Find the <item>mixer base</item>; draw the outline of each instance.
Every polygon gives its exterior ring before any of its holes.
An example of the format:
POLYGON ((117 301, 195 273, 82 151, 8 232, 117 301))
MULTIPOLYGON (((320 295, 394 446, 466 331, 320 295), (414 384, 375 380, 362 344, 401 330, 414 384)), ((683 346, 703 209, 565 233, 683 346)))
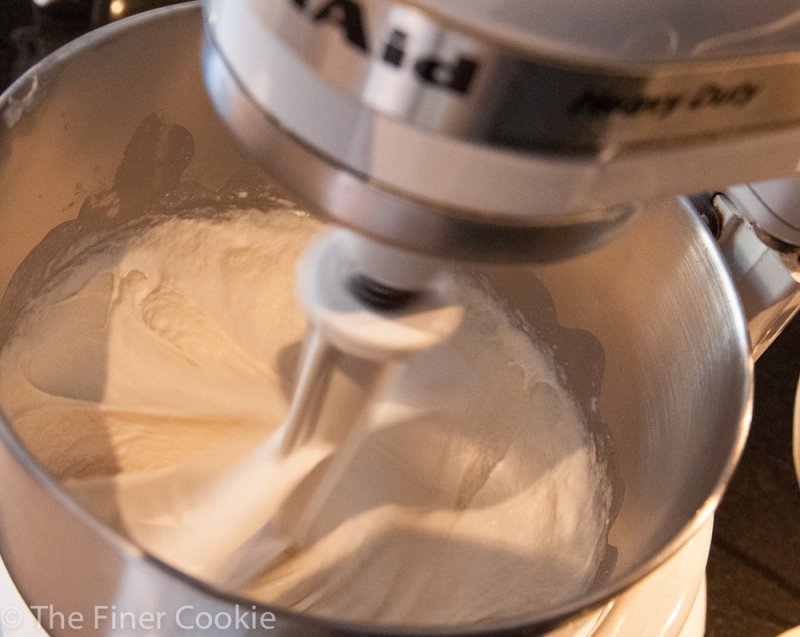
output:
POLYGON ((680 637, 702 637, 705 633, 707 593, 706 579, 704 575, 700 589, 696 597, 689 616, 683 629, 680 633, 680 637))

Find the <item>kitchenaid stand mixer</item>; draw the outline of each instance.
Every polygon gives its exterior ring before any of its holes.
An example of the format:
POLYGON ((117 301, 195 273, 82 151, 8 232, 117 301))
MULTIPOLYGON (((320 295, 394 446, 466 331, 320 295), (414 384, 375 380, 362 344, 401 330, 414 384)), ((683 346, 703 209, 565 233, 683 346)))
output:
POLYGON ((334 2, 232 3, 205 1, 204 76, 215 106, 239 140, 314 211, 369 238, 370 257, 359 261, 359 280, 393 295, 418 288, 402 279, 405 268, 414 269, 414 254, 483 262, 548 261, 589 251, 610 238, 637 212, 638 203, 661 195, 709 191, 683 204, 707 214, 739 285, 756 357, 767 347, 800 306, 796 277, 800 229, 800 179, 789 178, 723 189, 731 185, 800 171, 800 13, 777 1, 759 17, 738 6, 739 23, 724 26, 693 6, 632 9, 629 23, 617 6, 551 7, 521 2, 334 2), (380 242, 408 251, 407 261, 384 259, 380 242), (595 26, 579 12, 609 21, 595 26), (547 10, 571 16, 559 22, 547 10))
MULTIPOLYGON (((315 211, 364 235, 417 254, 489 262, 535 262, 568 257, 594 248, 618 231, 644 201, 663 195, 722 190, 731 185, 794 174, 799 166, 800 17, 788 2, 755 9, 743 3, 725 23, 692 4, 632 9, 629 14, 615 6, 531 6, 524 2, 245 2, 227 3, 210 0, 204 6, 206 25, 204 76, 215 106, 238 139, 315 211), (602 15, 606 20, 599 29, 591 22, 602 15)), ((733 187, 713 205, 719 223, 733 212, 751 223, 785 253, 800 245, 800 180, 790 179, 733 187)), ((773 337, 793 313, 782 306, 778 325, 762 326, 773 337)), ((376 250, 375 276, 392 278, 376 250)), ((777 295, 794 294, 779 283, 777 295)))
POLYGON ((631 213, 630 204, 666 194, 687 194, 796 172, 799 107, 794 97, 800 80, 797 46, 799 18, 787 2, 754 9, 743 3, 729 25, 711 21, 698 7, 677 3, 630 12, 596 3, 557 9, 520 2, 277 2, 206 2, 205 78, 215 105, 239 139, 306 200, 329 217, 364 234, 419 253, 494 261, 548 260, 591 248, 631 213), (602 28, 591 21, 606 15, 602 28))
MULTIPOLYGON (((648 143, 642 143, 643 153, 632 158, 626 157, 623 144, 611 150, 605 146, 598 154, 610 167, 599 170, 595 161, 581 162, 570 156, 569 144, 565 153, 551 137, 555 128, 544 126, 544 131, 532 132, 534 139, 538 134, 545 137, 543 154, 548 161, 540 162, 532 156, 516 152, 524 139, 513 141, 518 135, 514 130, 493 130, 500 143, 513 150, 504 158, 487 151, 486 144, 467 149, 456 143, 456 147, 467 154, 452 153, 453 144, 435 150, 441 139, 434 139, 432 146, 407 129, 397 130, 398 117, 375 121, 374 126, 362 126, 346 115, 353 104, 346 101, 333 101, 340 108, 334 112, 343 116, 347 124, 326 132, 322 128, 331 128, 329 119, 315 115, 310 121, 319 123, 319 139, 329 143, 337 154, 336 144, 347 144, 347 151, 335 163, 320 160, 305 144, 312 144, 313 138, 299 145, 291 136, 283 137, 283 130, 277 128, 269 130, 269 122, 259 109, 248 109, 247 102, 240 102, 235 110, 228 113, 228 119, 236 129, 237 122, 246 122, 241 136, 252 145, 267 144, 261 148, 270 148, 271 154, 287 166, 273 168, 287 183, 297 188, 300 184, 292 180, 291 170, 306 173, 308 189, 304 196, 310 201, 312 208, 321 210, 365 234, 413 252, 419 251, 444 257, 464 258, 478 261, 518 261, 522 259, 545 260, 561 255, 575 254, 600 243, 630 217, 634 209, 624 202, 664 191, 685 192, 757 177, 762 178, 795 170, 796 155, 791 155, 791 141, 797 138, 789 133, 793 115, 784 113, 776 116, 780 122, 787 123, 787 129, 776 132, 764 128, 762 144, 776 144, 773 148, 784 151, 769 155, 769 162, 752 155, 754 148, 760 148, 756 137, 761 138, 763 120, 753 124, 753 138, 741 143, 727 142, 722 138, 710 158, 727 160, 712 163, 714 179, 705 180, 701 174, 691 174, 697 164, 676 166, 675 157, 690 158, 698 155, 698 147, 682 153, 677 145, 657 153, 659 144, 653 144, 652 154, 647 153, 648 143), (652 182, 665 166, 686 169, 685 181, 673 186, 657 186, 652 182), (413 155, 414 160, 406 164, 389 161, 376 144, 374 148, 363 145, 369 138, 387 142, 386 146, 392 152, 407 151, 413 155), (643 173, 647 178, 631 179, 629 182, 622 178, 625 171, 614 167, 624 165, 627 160, 626 170, 631 164, 645 166, 643 159, 653 159, 653 164, 643 173), (733 159, 732 150, 741 150, 741 159, 748 175, 736 172, 734 176, 728 170, 738 170, 737 166, 724 168, 725 176, 722 176, 723 164, 733 159), (547 193, 542 189, 537 179, 528 179, 528 168, 531 166, 545 172, 545 181, 553 187, 547 193), (424 192, 411 205, 407 187, 409 183, 418 183, 424 192), (531 203, 538 204, 544 217, 535 220, 527 218, 531 203), (456 171, 449 168, 455 164, 468 170, 476 159, 476 168, 455 180, 456 171), (354 170, 356 178, 345 170, 339 170, 343 166, 368 166, 369 170, 354 170), (486 210, 477 208, 481 205, 489 209, 492 223, 487 222, 486 210), (556 218, 546 217, 553 210, 563 210, 556 218), (503 189, 486 188, 486 185, 502 185, 503 189), (623 193, 620 197, 611 196, 610 192, 617 191, 623 193), (396 181, 387 185, 382 183, 385 178, 396 181), (663 154, 669 155, 664 161, 656 159, 663 154), (503 179, 512 179, 518 185, 511 187, 510 182, 503 179), (250 115, 256 114, 257 120, 247 120, 250 115), (554 163, 550 170, 546 165, 552 159, 554 163), (618 155, 624 164, 616 164, 618 155), (613 212, 604 212, 609 205, 613 212), (260 127, 266 125, 268 130, 265 132, 260 127), (500 198, 509 202, 502 204, 500 198), (448 163, 442 163, 443 156, 448 163)), ((363 54, 358 43, 364 43, 370 50, 380 50, 380 64, 388 64, 388 67, 380 67, 390 71, 399 65, 414 63, 410 83, 421 91, 427 87, 432 93, 428 97, 417 93, 406 98, 404 104, 420 118, 446 118, 448 131, 454 131, 454 135, 464 135, 466 139, 481 138, 481 123, 469 120, 468 113, 454 111, 451 108, 456 101, 436 104, 436 95, 455 100, 461 95, 461 89, 478 86, 483 58, 466 56, 469 51, 447 49, 451 42, 440 33, 428 29, 431 40, 424 40, 420 45, 413 45, 410 28, 413 25, 430 27, 422 20, 428 14, 420 13, 418 8, 401 7, 391 12, 393 18, 411 21, 391 25, 392 45, 384 47, 371 43, 373 38, 380 38, 373 24, 366 26, 368 17, 373 18, 378 10, 372 8, 381 6, 378 3, 361 6, 354 3, 320 3, 320 6, 302 2, 288 3, 280 7, 275 3, 260 9, 287 13, 281 18, 282 29, 302 39, 293 28, 301 23, 310 29, 323 29, 331 45, 356 48, 352 51, 345 49, 342 53, 345 57, 350 53, 360 56, 363 54), (431 49, 429 43, 440 43, 445 49, 431 49), (360 24, 352 21, 354 15, 366 21, 360 24), (357 40, 355 45, 350 38, 357 40)), ((684 219, 685 213, 664 205, 663 220, 652 218, 647 223, 631 220, 644 237, 658 241, 663 235, 664 251, 652 247, 666 273, 673 268, 684 273, 678 278, 696 285, 707 279, 713 283, 706 294, 736 309, 736 301, 732 301, 730 285, 724 277, 718 280, 713 270, 699 270, 695 278, 682 269, 700 254, 694 252, 695 248, 684 255, 684 248, 694 241, 685 229, 692 228, 693 233, 700 224, 684 219)), ((701 545, 699 552, 694 554, 694 561, 704 562, 702 542, 707 540, 708 532, 698 533, 713 509, 713 500, 720 494, 720 478, 714 471, 706 475, 693 470, 687 473, 687 480, 702 483, 696 499, 686 502, 692 513, 697 513, 690 524, 674 540, 665 543, 670 546, 659 552, 658 558, 647 562, 646 570, 650 570, 687 542, 701 545)), ((2 535, 4 555, 12 574, 29 603, 40 603, 48 599, 36 590, 35 576, 28 572, 20 553, 25 536, 19 534, 25 529, 29 538, 40 532, 28 526, 22 508, 15 508, 15 503, 3 505, 3 517, 6 519, 2 535)), ((152 563, 142 567, 130 562, 137 562, 134 553, 128 547, 124 549, 127 571, 98 560, 105 568, 95 571, 97 583, 91 586, 86 582, 82 586, 87 600, 96 597, 101 582, 115 572, 128 574, 122 579, 116 579, 119 584, 125 579, 124 585, 120 585, 114 598, 122 603, 133 601, 130 596, 135 590, 141 590, 154 568, 152 563)), ((728 362, 722 365, 714 364, 717 376, 728 375, 732 381, 741 381, 743 390, 748 386, 745 377, 746 365, 741 358, 741 345, 734 342, 743 333, 741 326, 736 320, 721 332, 716 353, 703 351, 703 355, 720 356, 716 363, 725 360, 728 362)), ((152 29, 153 35, 146 36, 144 41, 153 44, 183 38, 183 45, 195 35, 194 26, 189 29, 185 11, 171 11, 172 18, 160 22, 154 19, 149 24, 143 20, 137 24, 143 33, 152 29)), ((578 305, 571 308, 570 294, 558 293, 565 290, 561 278, 563 265, 545 265, 537 274, 554 294, 560 294, 557 303, 559 318, 569 324, 581 325, 579 317, 582 312, 590 311, 591 307, 582 310, 578 305)), ((645 262, 625 259, 625 251, 636 251, 636 245, 629 240, 621 240, 622 256, 613 256, 607 261, 593 258, 590 254, 584 262, 588 268, 585 274, 589 280, 596 282, 623 270, 628 263, 638 263, 641 268, 645 262)), ((609 110, 616 121, 630 125, 629 115, 623 112, 630 111, 635 115, 638 107, 633 103, 604 101, 604 97, 591 92, 581 93, 579 104, 574 107, 590 112, 609 110)), ((229 60, 223 61, 212 49, 207 51, 207 75, 220 108, 225 113, 228 105, 234 103, 220 99, 214 90, 215 82, 230 89, 241 88, 236 80, 226 79, 229 60), (215 75, 215 68, 226 70, 226 73, 215 75)), ((285 105, 285 113, 309 114, 301 109, 315 107, 328 113, 333 107, 318 100, 320 94, 314 93, 320 84, 300 82, 295 79, 287 84, 291 87, 302 87, 301 96, 285 105)), ((47 480, 35 471, 29 474, 18 474, 18 462, 12 458, 23 458, 25 452, 13 440, 4 437, 11 455, 3 455, 4 478, 13 484, 47 480)), ((685 321, 699 330, 705 315, 711 317, 711 324, 720 327, 726 322, 728 313, 713 305, 705 305, 700 301, 700 308, 704 311, 698 312, 687 306, 680 316, 674 318, 685 321)), ((535 295, 534 291, 519 275, 499 276, 497 280, 503 291, 513 297, 516 288, 519 297, 514 297, 515 302, 525 305, 527 296, 534 297, 538 306, 546 306, 546 300, 535 295)), ((632 333, 628 338, 610 333, 601 339, 607 350, 608 368, 605 383, 613 387, 617 366, 613 362, 619 344, 635 341, 632 333)), ((742 235, 748 224, 738 224, 726 212, 740 201, 732 190, 728 200, 718 199, 716 213, 726 222, 727 232, 731 237, 742 235)), ((693 438, 692 430, 681 430, 686 448, 683 454, 703 459, 706 464, 712 464, 711 447, 693 438)), ((169 600, 179 601, 191 584, 179 579, 173 580, 170 589, 164 589, 167 580, 175 576, 155 568, 159 582, 153 581, 153 590, 171 590, 169 600)), ((415 288, 406 281, 397 281, 397 269, 389 268, 382 275, 376 275, 373 258, 369 262, 372 265, 361 269, 391 289, 415 288)), ((332 634, 347 628, 299 623, 296 629, 293 623, 301 618, 286 618, 287 632, 299 631, 297 634, 332 634)), ((6 102, 6 106, 19 106, 17 118, 28 110, 28 104, 21 99, 36 96, 30 84, 21 83, 6 102)), ((720 432, 713 444, 726 450, 739 448, 742 441, 741 432, 720 432)), ((694 342, 678 334, 669 339, 670 347, 687 355, 702 344, 707 338, 694 342)), ((571 629, 565 624, 560 634, 585 634, 597 621, 596 617, 578 616, 577 621, 584 624, 581 629, 569 622, 571 629)), ((196 114, 188 115, 183 103, 176 110, 162 104, 168 117, 189 124, 197 118, 196 114)), ((661 106, 659 100, 640 100, 638 110, 649 108, 663 115, 664 109, 677 109, 677 106, 668 107, 681 101, 668 100, 661 106)), ((735 422, 740 409, 745 408, 747 391, 742 392, 740 405, 737 396, 741 395, 732 391, 732 405, 727 417, 735 422)), ((117 50, 129 47, 124 38, 114 41, 109 31, 109 38, 105 41, 105 55, 116 55, 117 50)), ((793 292, 789 284, 782 289, 787 299, 774 323, 779 323, 792 309, 793 292)), ((643 275, 625 283, 640 296, 646 297, 645 280, 654 280, 643 275)), ((591 297, 591 283, 581 284, 581 277, 570 279, 576 287, 573 301, 584 295, 591 297)), ((380 71, 370 72, 371 81, 382 88, 375 95, 388 99, 387 95, 399 96, 399 88, 394 93, 384 90, 380 71)), ((566 620, 563 614, 552 615, 532 629, 540 632, 566 620)), ((72 525, 60 512, 52 512, 59 525, 63 525, 63 537, 74 537, 75 531, 72 525)), ((603 400, 609 421, 624 412, 624 405, 613 406, 613 401, 603 400)), ((731 101, 745 99, 745 106, 754 100, 753 89, 744 85, 731 101)), ((233 34, 246 26, 261 24, 241 16, 235 23, 236 28, 226 32, 233 39, 233 34)), ((35 120, 31 116, 23 115, 14 133, 24 134, 35 120)), ((608 320, 601 315, 589 321, 589 324, 595 323, 598 334, 608 331, 608 320)), ((24 146, 13 146, 11 175, 18 164, 16 157, 29 154, 24 146)), ((200 156, 204 154, 209 147, 205 145, 202 132, 195 132, 200 156)), ((76 64, 75 75, 80 78, 80 70, 91 75, 90 68, 95 62, 76 64)), ((49 94, 53 100, 61 90, 69 91, 70 83, 51 87, 49 94)), ((709 80, 705 75, 703 85, 708 87, 709 100, 714 86, 721 90, 722 83, 709 80)), ((627 503, 635 502, 648 492, 645 490, 638 496, 632 488, 626 494, 627 503)), ((671 474, 663 473, 659 480, 673 484, 676 488, 683 488, 671 474)), ((647 534, 651 531, 646 518, 639 517, 640 534, 647 534)), ((731 461, 721 462, 723 484, 732 467, 731 461)), ((635 361, 629 361, 629 367, 647 376, 648 370, 635 361)), ((620 330, 630 329, 636 324, 619 317, 614 319, 620 323, 620 330)), ((276 55, 270 55, 267 59, 283 63, 292 59, 287 58, 278 50, 276 55)), ((28 504, 33 512, 40 506, 40 501, 52 500, 52 493, 43 500, 36 494, 36 508, 32 502, 28 504)), ((152 108, 149 95, 141 95, 141 109, 152 108)), ((610 293, 607 303, 625 305, 616 293, 610 293)), ((241 38, 238 41, 242 49, 253 51, 253 43, 241 38)), ((613 585, 618 592, 634 581, 629 578, 613 585)), ((51 597, 57 602, 57 608, 70 607, 51 590, 51 597)), ((20 191, 16 202, 25 209, 26 193, 20 191)), ((613 618, 615 610, 604 605, 603 617, 613 618)), ((708 141, 709 129, 703 129, 697 134, 702 141, 708 141)), ((388 262, 380 247, 377 248, 378 263, 388 262)), ((232 3, 220 3, 225 11, 237 12, 232 3)), ((225 600, 217 596, 209 605, 224 606, 225 600)), ((289 123, 280 124, 299 137, 298 130, 289 123)), ((236 3, 245 13, 256 4, 236 3)), ((754 268, 752 262, 745 264, 743 260, 741 270, 751 272, 754 268)), ((596 596, 589 602, 588 608, 596 608, 600 598, 596 596)), ((688 614, 691 603, 684 604, 678 615, 688 614)), ((622 607, 625 595, 619 597, 611 606, 622 607)), ((671 184, 675 176, 667 170, 663 177, 671 184)), ((623 296, 634 307, 637 295, 623 296)), ((5 192, 14 192, 12 184, 3 182, 5 192)), ((71 131, 52 132, 49 138, 63 134, 69 136, 71 131)), ((660 426, 656 422, 648 425, 657 435, 660 426)), ((653 308, 657 323, 660 313, 657 301, 653 308)), ((674 300, 667 294, 664 300, 668 309, 674 300)), ((629 445, 635 436, 620 440, 623 446, 629 445)), ((93 106, 102 110, 102 97, 98 98, 93 106)), ((27 138, 27 146, 33 154, 36 146, 27 138)), ((72 111, 68 104, 62 108, 71 119, 72 111)), ((336 54, 322 56, 320 59, 336 60, 336 54)), ((296 64, 290 65, 291 72, 303 71, 296 64)), ((108 542, 108 536, 100 534, 100 544, 108 542)), ((704 247, 709 241, 699 234, 699 240, 704 247)), ((678 382, 679 377, 667 376, 668 382, 678 382)), ((785 76, 780 77, 784 87, 790 83, 785 76)), ((108 555, 108 549, 99 550, 97 554, 108 555)), ((148 604, 156 604, 156 599, 149 596, 148 604)), ((756 341, 761 341, 761 334, 753 333, 756 341)), ((683 597, 691 598, 696 587, 683 597)), ((79 93, 80 79, 73 85, 79 93)), ((11 117, 11 108, 5 110, 4 115, 11 117)), ((50 555, 44 545, 40 545, 45 555, 50 555)), ((330 93, 327 97, 341 97, 338 93, 330 93)), ((734 253, 742 242, 734 242, 734 253)), ((475 35, 468 25, 464 25, 470 34, 475 35)), ((623 528, 632 522, 619 522, 623 528)), ((209 122, 209 133, 216 134, 209 122)), ((602 128, 593 115, 590 119, 602 128)), ((584 606, 572 607, 572 613, 584 606)), ((490 121, 483 129, 491 129, 490 121)), ((62 559, 69 559, 69 555, 62 554, 62 559)), ((313 53, 313 45, 306 48, 313 53)), ((68 598, 70 591, 62 591, 68 598)), ((739 124, 731 125, 738 131, 739 124)), ((639 148, 638 142, 630 146, 639 148)), ((139 51, 137 46, 129 51, 139 51)), ((6 265, 3 270, 4 277, 7 271, 6 265)), ((130 117, 135 120, 137 116, 135 113, 130 117)), ((76 515, 74 510, 67 517, 76 515)), ((579 154, 583 150, 573 148, 579 154)), ((595 307, 602 313, 603 307, 595 307)), ((191 57, 193 50, 185 55, 191 57)), ((626 595, 636 590, 635 586, 626 595)), ((141 81, 131 79, 134 84, 141 81)), ((164 49, 171 50, 165 43, 164 49)), ((344 75, 334 74, 341 79, 344 75)), ((39 108, 39 114, 43 113, 42 107, 39 108)), ((173 77, 182 78, 179 73, 173 77)), ((281 90, 274 95, 281 96, 281 90)), ((650 299, 648 304, 658 300, 650 299)), ((209 32, 214 33, 213 25, 209 32)), ((516 51, 516 45, 510 49, 516 51)), ((263 82, 257 86, 266 86, 263 82)), ((29 100, 35 106, 35 100, 29 100)), ((652 342, 647 347, 655 346, 652 342)))

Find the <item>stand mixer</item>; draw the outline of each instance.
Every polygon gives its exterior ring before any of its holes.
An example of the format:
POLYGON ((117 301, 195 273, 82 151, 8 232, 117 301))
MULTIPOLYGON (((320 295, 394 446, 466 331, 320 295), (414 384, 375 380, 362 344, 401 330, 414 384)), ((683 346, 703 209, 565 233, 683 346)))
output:
MULTIPOLYGON (((692 45, 704 61, 632 64, 594 48, 590 58, 565 53, 550 39, 545 51, 531 51, 518 30, 500 35, 487 26, 481 11, 488 3, 461 4, 456 16, 442 3, 420 3, 288 2, 284 3, 208 2, 205 77, 216 106, 238 137, 313 208, 368 239, 352 238, 359 263, 355 296, 392 304, 425 286, 440 258, 501 263, 544 262, 597 249, 633 220, 638 207, 628 202, 792 173, 798 168, 797 105, 778 97, 799 83, 796 54, 780 52, 795 47, 789 19, 784 42, 781 29, 767 28, 770 38, 695 37, 692 45), (721 51, 749 54, 736 65, 715 55, 721 51), (556 82, 546 101, 538 94, 543 76, 556 82), (497 95, 514 95, 506 103, 497 95)), ((725 236, 744 273, 759 270, 765 260, 752 257, 768 252, 736 214, 746 215, 784 251, 793 242, 780 223, 768 223, 792 201, 780 195, 790 181, 733 188, 712 203, 725 236)), ((709 497, 688 505, 700 514, 642 570, 666 564, 650 578, 669 578, 667 565, 689 584, 676 598, 666 630, 677 630, 690 611, 710 538, 709 516, 721 486, 717 475, 709 497)), ((556 611, 530 630, 554 630, 553 634, 603 634, 633 624, 618 617, 625 599, 648 587, 646 580, 608 604, 608 589, 576 607, 556 611)), ((764 347, 797 307, 792 276, 766 291, 753 285, 750 316, 759 315, 761 328, 750 333, 757 347, 764 347)), ((611 42, 626 41, 629 53, 660 58, 664 51, 645 53, 637 49, 653 39, 651 32, 627 38, 613 32, 611 42)), ((555 291, 559 266, 545 263, 539 275, 555 291)), ((3 542, 13 574, 20 561, 3 542)), ((634 580, 628 576, 610 587, 618 593, 634 580)), ((31 581, 18 574, 21 589, 31 597, 31 581)), ((656 223, 652 234, 673 229, 670 223, 656 223)), ((734 434, 728 446, 740 449, 741 434, 734 434)), ((678 37, 660 23, 668 44, 678 37)), ((733 465, 724 462, 722 484, 733 465)), ((569 316, 570 308, 559 305, 559 316, 569 316)), ((730 285, 721 280, 720 288, 728 295, 730 285)))
MULTIPOLYGON (((710 191, 704 206, 716 223, 742 216, 770 246, 791 253, 800 243, 800 180, 793 178, 731 186, 797 172, 800 109, 793 97, 800 88, 800 18, 791 3, 777 1, 757 10, 745 2, 722 22, 710 8, 679 4, 625 10, 590 2, 566 7, 513 2, 333 2, 227 3, 211 0, 205 4, 204 78, 215 106, 236 137, 311 209, 371 240, 363 252, 361 273, 390 289, 413 287, 414 257, 400 264, 397 249, 384 259, 380 245, 390 245, 417 255, 486 262, 532 262, 564 258, 593 249, 615 234, 644 202, 660 196, 710 191)), ((773 338, 795 311, 782 306, 757 330, 773 338)), ((756 304, 793 296, 792 282, 763 293, 756 304)))
MULTIPOLYGON (((312 209, 370 239, 352 239, 371 246, 358 261, 360 294, 372 286, 391 296, 422 288, 414 273, 430 256, 481 261, 548 261, 591 250, 615 234, 637 210, 637 203, 657 196, 724 188, 732 184, 794 173, 799 168, 800 110, 792 97, 800 88, 800 15, 788 4, 775 3, 757 16, 744 4, 732 12, 738 18, 726 24, 695 6, 632 7, 633 19, 613 5, 546 6, 520 2, 337 2, 231 3, 209 0, 205 4, 204 76, 215 106, 238 139, 312 209)), ((741 186, 691 202, 713 216, 732 270, 750 271, 766 252, 763 242, 794 258, 800 245, 800 179, 791 178, 741 186)), ((795 263, 768 273, 770 285, 739 286, 758 356, 798 309, 795 263)))
POLYGON ((800 14, 786 2, 755 10, 742 2, 728 22, 694 4, 627 8, 590 2, 565 6, 519 2, 337 2, 229 3, 207 0, 204 75, 214 104, 239 141, 314 210, 361 235, 408 251, 408 262, 383 258, 379 242, 360 263, 361 283, 400 293, 417 288, 402 276, 423 254, 459 260, 514 262, 567 258, 599 246, 622 228, 642 202, 658 196, 712 190, 686 203, 710 216, 735 276, 753 283, 739 285, 757 357, 798 309, 795 261, 800 240, 800 180, 794 177, 730 187, 734 184, 797 172, 800 111, 793 97, 800 88, 800 14), (756 268, 769 283, 756 283, 756 268))
POLYGON ((561 257, 595 246, 632 213, 631 204, 667 194, 690 193, 794 173, 797 168, 797 42, 798 18, 789 2, 756 9, 743 2, 724 24, 693 4, 622 9, 591 3, 554 7, 517 2, 369 2, 310 2, 206 3, 205 78, 215 105, 241 142, 270 164, 272 170, 326 216, 363 234, 418 253, 491 261, 540 260, 561 257))

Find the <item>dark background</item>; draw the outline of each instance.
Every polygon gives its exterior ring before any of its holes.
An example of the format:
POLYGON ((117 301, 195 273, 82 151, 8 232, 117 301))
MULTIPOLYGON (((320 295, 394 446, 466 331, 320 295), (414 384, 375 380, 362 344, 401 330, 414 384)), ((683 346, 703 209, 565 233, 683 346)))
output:
MULTIPOLYGON (((795 320, 756 364, 755 410, 751 434, 742 460, 716 517, 714 538, 708 568, 708 637, 774 637, 783 630, 800 624, 800 493, 792 464, 791 433, 794 395, 800 368, 800 320, 795 320)), ((49 52, 78 35, 109 20, 108 0, 63 0, 46 9, 39 9, 29 0, 0 0, 0 90, 49 52)), ((163 0, 122 0, 123 15, 170 2, 163 0)), ((720 401, 726 396, 714 396, 720 401)))

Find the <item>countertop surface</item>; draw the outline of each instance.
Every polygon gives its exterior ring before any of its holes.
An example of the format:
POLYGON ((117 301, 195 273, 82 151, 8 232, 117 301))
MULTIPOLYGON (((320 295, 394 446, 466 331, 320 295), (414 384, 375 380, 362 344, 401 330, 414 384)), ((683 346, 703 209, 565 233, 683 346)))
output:
POLYGON ((800 319, 796 318, 756 363, 754 416, 745 452, 716 516, 714 537, 708 568, 708 604, 707 635, 714 637, 772 637, 789 628, 800 624, 800 492, 792 461, 792 416, 795 392, 800 371, 800 319))
MULTIPOLYGON (((800 625, 800 493, 792 464, 791 429, 795 389, 800 371, 800 320, 795 320, 756 364, 756 390, 754 416, 750 437, 743 457, 717 515, 714 538, 708 568, 708 601, 707 634, 711 637, 773 637, 792 626, 800 625)), ((68 0, 60 10, 45 12, 34 10, 29 0, 0 0, 0 91, 40 57, 92 26, 91 2, 68 0)))

